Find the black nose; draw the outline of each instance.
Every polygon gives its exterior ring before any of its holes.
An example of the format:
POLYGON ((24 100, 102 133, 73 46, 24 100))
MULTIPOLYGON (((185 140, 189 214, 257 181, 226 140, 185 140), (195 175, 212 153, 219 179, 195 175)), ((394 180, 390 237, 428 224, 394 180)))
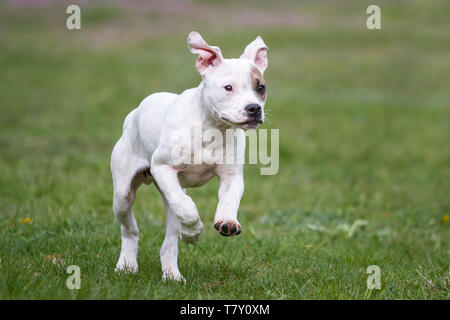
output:
POLYGON ((262 111, 262 109, 260 105, 256 104, 250 104, 246 106, 245 109, 249 117, 256 119, 260 118, 262 111))

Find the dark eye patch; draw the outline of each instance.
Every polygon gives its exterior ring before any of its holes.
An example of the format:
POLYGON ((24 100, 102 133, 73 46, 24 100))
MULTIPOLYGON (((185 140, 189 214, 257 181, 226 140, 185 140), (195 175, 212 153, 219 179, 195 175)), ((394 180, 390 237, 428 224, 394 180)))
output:
POLYGON ((258 94, 263 95, 265 92, 265 85, 259 83, 259 79, 258 82, 258 83, 255 89, 258 94))
POLYGON ((252 83, 253 89, 264 101, 266 94, 266 88, 263 76, 261 72, 255 67, 251 71, 250 75, 252 83))

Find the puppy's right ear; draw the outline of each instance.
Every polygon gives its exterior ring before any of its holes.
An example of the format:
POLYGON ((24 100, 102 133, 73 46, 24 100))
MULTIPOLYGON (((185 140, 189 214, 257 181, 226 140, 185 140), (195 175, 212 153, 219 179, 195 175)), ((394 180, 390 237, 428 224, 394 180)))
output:
POLYGON ((263 72, 264 72, 268 65, 267 52, 267 47, 264 42, 260 36, 259 36, 245 48, 244 52, 241 56, 241 58, 245 58, 255 63, 256 66, 263 72))
POLYGON ((199 73, 203 76, 209 73, 215 69, 223 60, 220 48, 208 45, 198 32, 192 31, 188 36, 187 40, 188 46, 191 52, 199 55, 199 56, 196 62, 196 67, 199 73))

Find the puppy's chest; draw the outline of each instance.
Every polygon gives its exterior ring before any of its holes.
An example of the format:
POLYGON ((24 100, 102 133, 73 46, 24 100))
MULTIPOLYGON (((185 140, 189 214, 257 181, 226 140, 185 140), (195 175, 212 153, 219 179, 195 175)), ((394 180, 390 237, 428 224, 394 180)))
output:
POLYGON ((216 175, 215 170, 215 164, 184 164, 177 166, 178 171, 179 169, 178 176, 182 187, 196 187, 200 186, 204 184, 216 175))
POLYGON ((226 138, 222 136, 208 137, 196 140, 198 136, 192 135, 187 135, 186 138, 181 145, 176 148, 177 161, 181 164, 174 166, 178 171, 178 175, 180 182, 183 187, 197 187, 203 185, 213 177, 216 176, 216 166, 225 162, 227 155, 227 150, 234 150, 234 145, 228 146, 226 138))

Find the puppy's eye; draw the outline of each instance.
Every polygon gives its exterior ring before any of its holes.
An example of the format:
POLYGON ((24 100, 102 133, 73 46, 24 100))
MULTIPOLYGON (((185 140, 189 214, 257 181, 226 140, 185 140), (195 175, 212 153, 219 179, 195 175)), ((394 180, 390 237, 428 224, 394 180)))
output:
POLYGON ((227 91, 232 91, 233 89, 231 85, 227 85, 223 88, 227 91))
POLYGON ((257 92, 262 95, 263 94, 265 93, 265 86, 263 85, 258 85, 256 89, 257 92))

